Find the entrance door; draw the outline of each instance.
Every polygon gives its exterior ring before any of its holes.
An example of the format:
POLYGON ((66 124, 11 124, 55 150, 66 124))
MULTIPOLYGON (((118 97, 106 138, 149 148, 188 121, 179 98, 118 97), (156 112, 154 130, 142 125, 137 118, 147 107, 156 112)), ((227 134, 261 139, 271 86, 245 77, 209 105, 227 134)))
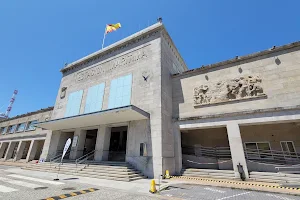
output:
POLYGON ((111 134, 110 143, 108 160, 111 161, 118 161, 123 162, 125 161, 126 153, 127 135, 127 127, 117 127, 111 129, 111 134))
MULTIPOLYGON (((85 155, 95 150, 96 141, 98 129, 95 129, 91 130, 87 130, 86 135, 85 143, 84 146, 83 155, 85 155)), ((89 160, 92 160, 93 158, 94 157, 90 157, 89 160)))

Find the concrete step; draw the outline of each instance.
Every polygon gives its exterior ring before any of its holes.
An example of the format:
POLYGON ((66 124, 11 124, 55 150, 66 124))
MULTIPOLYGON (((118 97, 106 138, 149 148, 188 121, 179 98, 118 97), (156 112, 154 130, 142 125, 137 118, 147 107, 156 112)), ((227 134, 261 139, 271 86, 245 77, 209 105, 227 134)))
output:
POLYGON ((194 177, 209 178, 226 179, 235 179, 235 175, 233 171, 231 170, 220 170, 206 169, 188 168, 184 168, 181 172, 182 176, 194 177))
MULTIPOLYGON (((76 175, 86 177, 102 178, 104 179, 124 181, 131 181, 141 179, 145 177, 140 173, 140 172, 136 170, 130 165, 126 163, 120 163, 114 162, 110 163, 109 162, 107 166, 103 165, 107 162, 103 162, 98 165, 94 164, 94 163, 87 166, 84 164, 78 164, 77 169, 76 171, 76 164, 71 163, 63 164, 65 165, 60 165, 60 173, 65 174, 76 175)), ((52 163, 51 168, 49 163, 45 163, 41 164, 29 164, 22 169, 41 171, 57 172, 59 168, 58 165, 53 165, 52 163)))
POLYGON ((300 175, 296 174, 288 174, 280 173, 262 172, 250 172, 250 178, 256 181, 270 182, 277 183, 293 183, 300 182, 300 175))

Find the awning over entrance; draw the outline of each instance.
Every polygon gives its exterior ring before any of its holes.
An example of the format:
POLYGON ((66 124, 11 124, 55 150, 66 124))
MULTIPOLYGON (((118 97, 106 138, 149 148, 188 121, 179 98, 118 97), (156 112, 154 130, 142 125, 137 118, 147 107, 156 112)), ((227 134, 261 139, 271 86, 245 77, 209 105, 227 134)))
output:
POLYGON ((90 113, 69 117, 57 119, 49 121, 36 124, 36 126, 42 128, 50 130, 61 130, 79 128, 99 125, 119 123, 131 121, 147 119, 150 117, 150 114, 132 105, 121 107, 112 109, 104 110, 92 113, 90 113))

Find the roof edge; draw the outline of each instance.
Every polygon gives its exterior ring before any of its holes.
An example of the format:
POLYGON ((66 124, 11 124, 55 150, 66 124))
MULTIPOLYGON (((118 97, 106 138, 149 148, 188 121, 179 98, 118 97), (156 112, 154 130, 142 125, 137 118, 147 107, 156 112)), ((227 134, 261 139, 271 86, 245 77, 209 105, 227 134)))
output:
POLYGON ((89 60, 91 60, 100 55, 107 53, 112 50, 121 46, 131 41, 137 37, 139 37, 145 34, 158 29, 165 29, 162 23, 160 22, 158 22, 146 28, 127 37, 104 48, 88 55, 73 62, 69 64, 68 64, 63 68, 60 71, 63 73, 70 69, 75 68, 79 65, 89 60))
POLYGON ((281 51, 294 48, 300 46, 300 41, 296 41, 296 42, 291 43, 276 47, 277 46, 273 46, 272 48, 265 50, 257 52, 243 56, 238 56, 232 59, 227 60, 215 63, 214 64, 204 65, 198 68, 193 69, 180 73, 178 73, 171 76, 176 77, 178 77, 189 74, 200 72, 215 68, 221 67, 225 65, 230 64, 236 63, 238 62, 247 60, 258 57, 281 51))
POLYGON ((24 117, 29 116, 36 114, 38 114, 44 112, 50 111, 54 109, 53 105, 52 107, 43 108, 39 110, 31 112, 29 112, 25 114, 18 115, 11 118, 6 119, 2 121, 0 121, 0 123, 9 121, 24 117))

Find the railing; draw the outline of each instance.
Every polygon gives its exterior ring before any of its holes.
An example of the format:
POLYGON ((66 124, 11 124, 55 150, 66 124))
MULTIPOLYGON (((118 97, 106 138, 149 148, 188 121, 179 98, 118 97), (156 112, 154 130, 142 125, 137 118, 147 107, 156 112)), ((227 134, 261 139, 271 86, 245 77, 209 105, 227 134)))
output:
MULTIPOLYGON (((64 151, 57 151, 55 156, 51 158, 50 158, 49 162, 50 168, 51 171, 51 164, 56 162, 61 159, 61 158, 63 154, 62 152, 64 151)), ((68 156, 70 154, 70 150, 66 152, 65 156, 68 156)))
MULTIPOLYGON (((300 154, 296 153, 297 152, 280 151, 272 150, 256 149, 252 149, 246 148, 244 152, 245 152, 245 158, 248 160, 253 160, 271 163, 290 164, 300 164, 300 154)), ((198 145, 196 146, 183 146, 182 149, 182 154, 192 155, 200 157, 211 157, 219 159, 224 159, 231 158, 231 154, 230 147, 218 147, 214 148, 210 147, 205 147, 198 145)))
POLYGON ((77 168, 78 164, 80 164, 84 162, 90 158, 90 157, 94 156, 95 152, 95 150, 94 150, 90 152, 75 160, 76 166, 76 174, 77 172, 77 168))
POLYGON ((296 153, 297 152, 282 151, 272 150, 256 149, 252 149, 246 148, 245 151, 245 155, 246 159, 251 160, 258 160, 268 162, 278 163, 285 164, 299 164, 300 162, 300 154, 296 153))
POLYGON ((210 147, 204 147, 199 145, 199 146, 192 147, 190 146, 183 146, 182 149, 182 154, 193 155, 201 157, 213 157, 219 159, 224 159, 231 158, 231 154, 230 149, 229 147, 218 147, 214 148, 210 147))

